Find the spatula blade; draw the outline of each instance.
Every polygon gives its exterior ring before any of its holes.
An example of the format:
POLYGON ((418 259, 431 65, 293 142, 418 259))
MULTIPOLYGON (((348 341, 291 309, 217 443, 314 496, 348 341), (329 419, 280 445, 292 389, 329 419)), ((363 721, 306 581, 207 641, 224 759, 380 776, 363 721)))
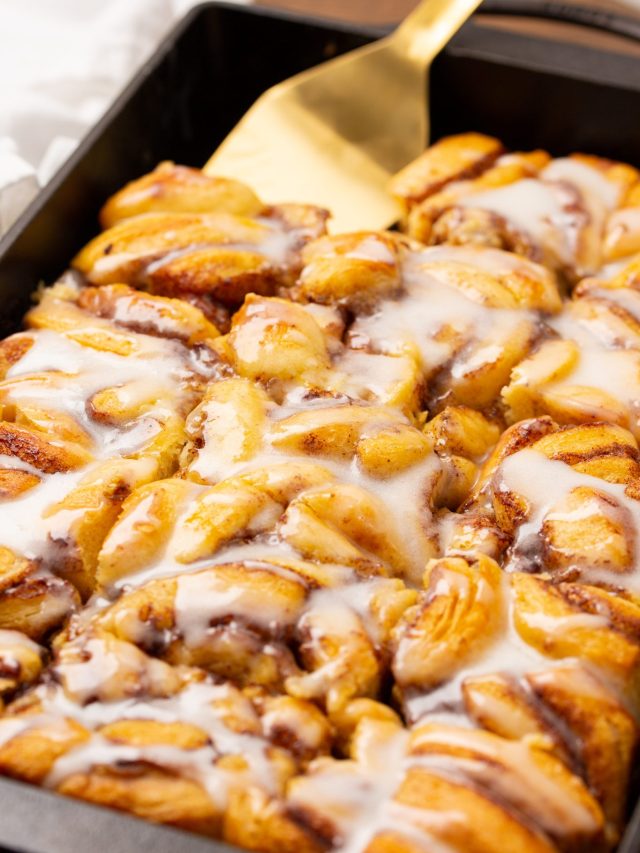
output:
POLYGON ((314 204, 330 209, 332 213, 331 231, 386 228, 398 220, 401 211, 386 190, 391 174, 375 162, 359 147, 350 143, 298 102, 293 93, 276 89, 268 92, 254 105, 205 166, 205 172, 245 180, 268 203, 292 201, 314 204))

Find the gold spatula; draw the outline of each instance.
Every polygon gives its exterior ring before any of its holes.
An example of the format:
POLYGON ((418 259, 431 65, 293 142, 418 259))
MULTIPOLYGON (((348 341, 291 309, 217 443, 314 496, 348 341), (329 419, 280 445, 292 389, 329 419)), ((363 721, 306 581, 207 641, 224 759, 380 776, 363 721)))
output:
POLYGON ((205 172, 241 179, 252 186, 267 203, 290 201, 312 203, 332 209, 332 231, 387 227, 398 219, 399 211, 386 190, 389 177, 424 150, 428 136, 428 118, 426 78, 429 63, 474 10, 481 0, 423 0, 391 36, 349 53, 300 74, 268 90, 255 103, 206 164, 205 172))

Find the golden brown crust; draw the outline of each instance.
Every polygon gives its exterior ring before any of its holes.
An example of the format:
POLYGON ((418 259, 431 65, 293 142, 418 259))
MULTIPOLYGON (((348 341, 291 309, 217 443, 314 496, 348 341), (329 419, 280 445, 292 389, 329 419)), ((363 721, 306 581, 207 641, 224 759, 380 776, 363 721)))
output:
POLYGON ((422 155, 394 177, 390 187, 391 193, 409 205, 419 201, 439 190, 450 181, 472 176, 482 171, 494 161, 504 150, 502 145, 497 139, 477 133, 467 133, 445 139, 430 148, 422 155))
POLYGON ((245 216, 257 215, 263 211, 263 205, 250 188, 238 181, 226 178, 205 175, 201 170, 177 165, 168 160, 159 164, 154 171, 128 184, 121 190, 113 195, 101 210, 100 219, 103 228, 108 228, 125 219, 142 214, 156 212, 201 212, 218 211, 245 216))

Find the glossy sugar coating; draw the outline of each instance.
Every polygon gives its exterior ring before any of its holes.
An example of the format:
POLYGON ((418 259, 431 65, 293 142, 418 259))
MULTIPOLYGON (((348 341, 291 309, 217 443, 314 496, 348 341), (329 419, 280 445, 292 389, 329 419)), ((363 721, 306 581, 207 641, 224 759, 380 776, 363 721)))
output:
POLYGON ((7 704, 0 720, 0 772, 67 794, 263 851, 363 851, 381 853, 610 850, 620 835, 638 729, 640 646, 638 387, 638 174, 630 167, 582 155, 553 160, 544 152, 506 154, 497 139, 470 133, 439 142, 395 180, 393 190, 406 203, 408 232, 325 234, 326 212, 301 205, 266 206, 244 185, 167 163, 117 193, 102 210, 103 232, 74 259, 75 272, 42 293, 22 332, 0 343, 0 690, 7 704))

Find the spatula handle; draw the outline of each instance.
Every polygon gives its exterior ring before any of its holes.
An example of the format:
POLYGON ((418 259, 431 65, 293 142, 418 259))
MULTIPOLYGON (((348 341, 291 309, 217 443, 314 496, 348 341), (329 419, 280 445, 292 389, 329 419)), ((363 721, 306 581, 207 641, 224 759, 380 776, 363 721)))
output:
POLYGON ((423 0, 416 8, 400 25, 391 37, 391 41, 397 44, 405 55, 418 64, 425 66, 438 54, 449 40, 480 4, 481 0, 423 0))

